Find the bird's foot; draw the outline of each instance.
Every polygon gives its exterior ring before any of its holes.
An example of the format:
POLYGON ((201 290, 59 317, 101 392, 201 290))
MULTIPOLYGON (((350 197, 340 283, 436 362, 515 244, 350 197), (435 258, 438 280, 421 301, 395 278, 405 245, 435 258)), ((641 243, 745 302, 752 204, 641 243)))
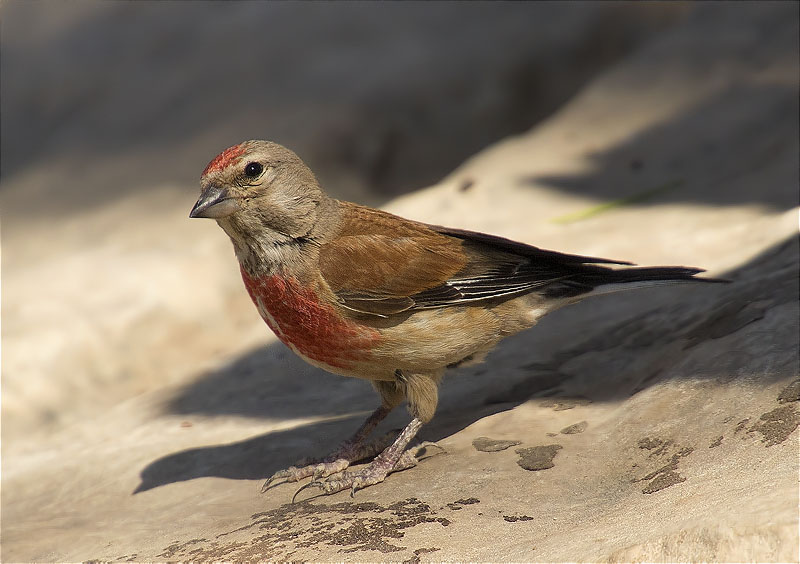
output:
POLYGON ((345 470, 349 465, 351 461, 341 458, 328 462, 311 462, 307 464, 299 462, 294 466, 275 472, 271 477, 266 480, 261 489, 261 493, 265 493, 270 487, 279 483, 296 482, 301 480, 309 476, 320 477, 328 476, 335 473, 345 470), (282 482, 274 483, 277 480, 283 480, 282 482))
POLYGON ((367 444, 348 441, 343 444, 332 454, 322 459, 305 459, 286 469, 277 472, 267 479, 262 487, 261 492, 265 492, 273 485, 290 482, 296 482, 310 476, 316 481, 320 479, 343 471, 348 468, 351 463, 373 457, 390 444, 394 437, 395 433, 389 433, 383 437, 367 444), (277 484, 273 484, 277 480, 284 480, 277 484))
POLYGON ((358 470, 345 470, 338 475, 325 480, 316 478, 296 491, 292 499, 293 504, 300 492, 308 488, 318 488, 322 495, 329 495, 350 488, 352 498, 356 491, 381 482, 391 473, 407 469, 416 466, 418 460, 412 450, 405 451, 394 463, 391 458, 383 455, 377 457, 369 464, 358 470))

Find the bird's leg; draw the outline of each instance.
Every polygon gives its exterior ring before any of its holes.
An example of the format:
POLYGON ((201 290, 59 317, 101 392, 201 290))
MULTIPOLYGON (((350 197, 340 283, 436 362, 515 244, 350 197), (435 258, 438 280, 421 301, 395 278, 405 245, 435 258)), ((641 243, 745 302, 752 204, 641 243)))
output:
POLYGON ((345 441, 332 453, 321 459, 305 459, 286 469, 278 471, 267 480, 262 487, 262 493, 267 490, 272 482, 278 479, 283 479, 287 482, 295 482, 311 475, 316 479, 340 472, 348 467, 350 463, 372 457, 386 447, 392 435, 388 435, 369 443, 364 443, 370 433, 388 414, 392 408, 381 404, 364 422, 354 434, 354 435, 345 441))
POLYGON ((433 417, 438 400, 438 383, 441 377, 441 372, 426 374, 405 373, 398 370, 396 374, 396 381, 391 383, 372 383, 381 395, 384 405, 396 405, 403 396, 408 400, 408 407, 413 418, 392 444, 385 449, 366 466, 358 470, 347 470, 326 480, 315 479, 295 493, 295 498, 300 491, 308 487, 319 487, 325 495, 350 488, 352 494, 359 489, 382 482, 389 473, 416 466, 417 460, 413 453, 405 450, 420 428, 433 417))
POLYGON ((310 487, 317 487, 325 494, 331 494, 346 489, 351 489, 351 496, 356 490, 382 482, 389 473, 406 469, 415 466, 417 461, 412 452, 405 450, 408 444, 415 436, 424 423, 415 416, 391 445, 384 450, 366 466, 358 470, 346 470, 333 479, 312 481, 295 493, 295 497, 304 489, 310 487))

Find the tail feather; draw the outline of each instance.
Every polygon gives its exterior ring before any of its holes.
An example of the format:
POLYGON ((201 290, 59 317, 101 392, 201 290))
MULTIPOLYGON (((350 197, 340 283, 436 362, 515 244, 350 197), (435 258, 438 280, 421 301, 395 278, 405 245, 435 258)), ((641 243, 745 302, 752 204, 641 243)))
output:
POLYGON ((598 278, 599 284, 615 283, 613 282, 622 283, 646 281, 684 281, 688 280, 697 281, 722 282, 722 280, 698 278, 694 276, 705 271, 703 269, 691 267, 635 267, 625 269, 615 270, 605 273, 598 278))
POLYGON ((696 277, 697 274, 704 272, 703 269, 688 267, 637 267, 621 269, 613 269, 602 267, 596 267, 591 270, 578 273, 554 284, 547 289, 547 295, 551 297, 571 297, 591 292, 596 295, 641 287, 688 282, 713 283, 730 283, 727 279, 696 277))

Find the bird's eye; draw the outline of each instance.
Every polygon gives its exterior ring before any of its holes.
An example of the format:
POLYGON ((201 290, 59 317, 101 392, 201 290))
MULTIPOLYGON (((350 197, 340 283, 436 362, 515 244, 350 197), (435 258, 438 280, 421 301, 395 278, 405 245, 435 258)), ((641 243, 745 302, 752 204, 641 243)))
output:
POLYGON ((247 177, 254 178, 258 177, 263 171, 263 167, 260 163, 256 162, 250 162, 245 167, 244 172, 247 177))

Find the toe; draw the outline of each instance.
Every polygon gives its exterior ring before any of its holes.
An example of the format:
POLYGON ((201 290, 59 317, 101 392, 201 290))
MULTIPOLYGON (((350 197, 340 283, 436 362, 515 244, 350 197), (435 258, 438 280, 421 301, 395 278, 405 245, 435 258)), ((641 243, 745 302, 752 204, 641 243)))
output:
POLYGON ((350 464, 348 460, 344 459, 339 459, 334 461, 322 463, 315 465, 311 474, 313 479, 316 480, 344 471, 350 464))
POLYGON ((415 455, 410 451, 405 451, 400 457, 392 470, 393 472, 405 470, 417 466, 418 461, 415 455))

